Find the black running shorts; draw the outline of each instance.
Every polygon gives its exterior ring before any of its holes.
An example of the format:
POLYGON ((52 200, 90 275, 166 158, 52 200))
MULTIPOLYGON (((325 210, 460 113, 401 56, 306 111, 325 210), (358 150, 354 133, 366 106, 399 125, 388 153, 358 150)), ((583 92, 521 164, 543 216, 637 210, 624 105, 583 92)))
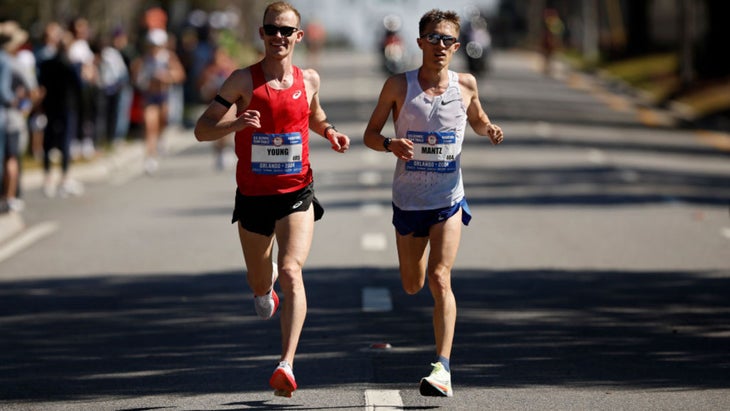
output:
POLYGON ((242 227, 248 231, 267 236, 273 235, 276 221, 292 213, 307 211, 313 203, 315 222, 323 217, 324 210, 314 195, 313 183, 301 189, 290 193, 276 195, 262 196, 244 196, 236 189, 235 207, 232 218, 232 223, 239 221, 242 227))

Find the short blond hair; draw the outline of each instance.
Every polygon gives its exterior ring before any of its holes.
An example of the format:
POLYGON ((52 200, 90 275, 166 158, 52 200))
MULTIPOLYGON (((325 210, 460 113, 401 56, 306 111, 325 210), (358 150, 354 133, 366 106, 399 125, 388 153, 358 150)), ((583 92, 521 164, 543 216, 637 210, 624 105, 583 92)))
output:
POLYGON ((299 26, 301 22, 301 16, 298 10, 294 6, 287 2, 282 1, 278 1, 269 4, 266 8, 264 12, 263 17, 265 23, 266 16, 270 13, 280 14, 287 11, 293 11, 297 18, 297 26, 299 26))

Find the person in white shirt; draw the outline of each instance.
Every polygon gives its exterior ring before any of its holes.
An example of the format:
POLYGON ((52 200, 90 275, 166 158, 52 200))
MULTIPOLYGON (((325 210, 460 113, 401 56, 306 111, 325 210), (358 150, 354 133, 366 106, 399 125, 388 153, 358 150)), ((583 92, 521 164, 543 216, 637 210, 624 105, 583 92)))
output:
POLYGON ((419 23, 420 36, 417 41, 422 53, 422 65, 417 69, 389 77, 384 84, 376 106, 364 133, 364 143, 373 150, 389 152, 397 157, 393 186, 393 223, 396 229, 396 240, 402 285, 407 294, 415 294, 423 288, 426 278, 434 300, 433 323, 436 346, 436 357, 431 374, 420 381, 420 394, 428 396, 452 396, 450 361, 456 318, 456 302, 451 286, 451 272, 458 251, 462 224, 468 224, 471 217, 465 197, 460 163, 462 143, 467 122, 477 134, 489 137, 494 145, 503 141, 502 129, 491 122, 480 104, 476 78, 471 74, 449 71, 449 65, 459 46, 460 19, 455 12, 434 9, 423 15, 419 23), (382 130, 391 113, 395 127, 395 138, 383 136, 382 130))

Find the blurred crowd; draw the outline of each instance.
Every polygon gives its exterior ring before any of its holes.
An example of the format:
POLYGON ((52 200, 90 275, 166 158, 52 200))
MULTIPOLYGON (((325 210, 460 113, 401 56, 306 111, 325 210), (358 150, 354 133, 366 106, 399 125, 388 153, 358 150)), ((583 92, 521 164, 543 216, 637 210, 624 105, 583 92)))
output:
MULTIPOLYGON (((84 194, 84 185, 70 176, 69 170, 75 162, 92 160, 105 152, 117 150, 129 139, 139 136, 144 140, 144 172, 153 174, 158 170, 160 153, 164 150, 163 131, 170 126, 185 126, 184 107, 190 103, 197 104, 210 102, 223 80, 235 69, 236 64, 226 51, 205 30, 197 30, 179 39, 166 28, 166 16, 162 9, 150 9, 144 17, 144 26, 133 43, 127 30, 120 26, 107 33, 93 33, 87 19, 79 16, 68 22, 49 22, 44 27, 42 35, 32 39, 27 30, 14 21, 0 22, 0 213, 22 211, 26 206, 20 184, 24 160, 36 163, 43 169, 43 193, 47 198, 76 196, 84 194)), ((223 167, 224 140, 217 148, 218 166, 223 167)))

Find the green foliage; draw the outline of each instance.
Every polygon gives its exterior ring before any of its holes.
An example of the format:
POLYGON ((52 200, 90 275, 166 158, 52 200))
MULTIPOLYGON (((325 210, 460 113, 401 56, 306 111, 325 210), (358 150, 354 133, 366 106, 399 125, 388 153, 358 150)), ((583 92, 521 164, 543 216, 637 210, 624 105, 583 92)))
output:
POLYGON ((618 77, 631 84, 640 84, 644 82, 675 75, 678 70, 678 56, 674 53, 669 53, 665 54, 657 54, 644 56, 610 63, 601 68, 614 77, 618 77))
POLYGON ((217 40, 220 47, 221 47, 232 57, 239 67, 247 66, 258 60, 258 51, 251 45, 240 41, 236 34, 230 30, 222 30, 218 35, 217 40))

